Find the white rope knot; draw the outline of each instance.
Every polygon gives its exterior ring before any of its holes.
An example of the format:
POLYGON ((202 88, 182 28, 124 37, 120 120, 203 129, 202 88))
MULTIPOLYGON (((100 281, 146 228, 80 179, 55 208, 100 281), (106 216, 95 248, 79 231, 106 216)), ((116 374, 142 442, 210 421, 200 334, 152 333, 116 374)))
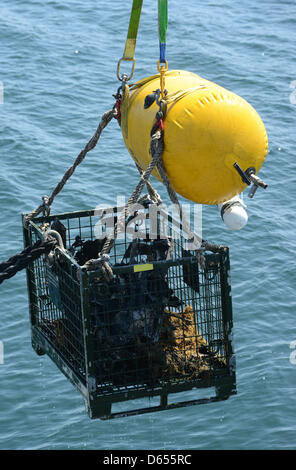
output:
POLYGON ((103 274, 105 279, 109 282, 113 279, 113 271, 109 263, 110 259, 109 255, 105 253, 100 253, 97 259, 91 259, 85 263, 82 267, 83 268, 89 271, 93 271, 97 269, 97 268, 101 268, 103 274))
POLYGON ((110 256, 108 254, 104 253, 101 254, 100 252, 99 256, 98 261, 103 263, 105 262, 109 262, 110 260, 110 256))

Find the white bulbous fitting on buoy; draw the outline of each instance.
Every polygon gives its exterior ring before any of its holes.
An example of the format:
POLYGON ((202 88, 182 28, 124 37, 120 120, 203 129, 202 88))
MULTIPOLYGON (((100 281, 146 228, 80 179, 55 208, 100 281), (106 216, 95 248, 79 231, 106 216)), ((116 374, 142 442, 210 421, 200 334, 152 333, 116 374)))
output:
POLYGON ((237 195, 231 199, 221 204, 218 204, 218 206, 222 219, 229 230, 241 230, 247 224, 248 220, 248 215, 246 210, 246 206, 241 199, 237 195))

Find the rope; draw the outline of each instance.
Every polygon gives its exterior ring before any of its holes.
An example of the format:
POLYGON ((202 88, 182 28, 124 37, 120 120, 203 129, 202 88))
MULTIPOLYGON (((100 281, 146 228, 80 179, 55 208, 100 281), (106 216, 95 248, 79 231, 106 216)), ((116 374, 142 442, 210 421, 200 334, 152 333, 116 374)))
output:
POLYGON ((145 185, 146 184, 151 193, 151 195, 155 202, 160 200, 158 193, 153 188, 149 180, 151 174, 161 159, 164 147, 163 144, 162 132, 158 131, 151 136, 150 149, 152 157, 149 165, 145 171, 143 171, 138 167, 141 175, 140 180, 129 199, 120 216, 114 229, 114 232, 109 234, 97 259, 92 259, 87 262, 84 267, 89 270, 95 270, 98 264, 101 268, 105 279, 109 281, 113 279, 113 271, 109 263, 109 258, 108 254, 112 248, 119 232, 125 230, 126 222, 126 218, 130 207, 137 203, 145 185))
POLYGON ((80 152, 72 166, 68 168, 63 177, 54 189, 50 197, 43 196, 43 203, 30 213, 24 218, 24 225, 27 229, 28 222, 46 209, 47 211, 47 215, 49 215, 50 209, 55 197, 60 193, 64 186, 73 174, 78 165, 83 161, 87 153, 93 149, 96 145, 99 139, 104 128, 107 126, 114 116, 116 112, 114 108, 102 114, 101 120, 94 134, 81 152, 80 152))
POLYGON ((57 244, 56 240, 50 237, 45 240, 39 240, 32 246, 27 247, 21 252, 13 256, 4 262, 0 263, 0 284, 5 280, 12 277, 19 271, 26 268, 34 261, 44 254, 48 254, 57 244))
MULTIPOLYGON (((149 180, 147 180, 146 183, 147 188, 151 201, 155 204, 159 205, 162 201, 160 196, 157 191, 153 187, 149 180)), ((144 172, 136 162, 136 166, 141 176, 142 176, 144 172)), ((144 195, 143 198, 145 197, 144 195)), ((139 199, 138 202, 140 201, 139 199)))
POLYGON ((128 211, 131 206, 137 203, 140 196, 145 185, 149 179, 154 169, 157 165, 161 158, 163 150, 163 139, 161 139, 161 143, 158 144, 161 134, 158 130, 151 138, 150 149, 152 157, 148 167, 144 172, 142 172, 140 180, 138 184, 129 199, 114 229, 114 233, 109 235, 106 240, 100 255, 109 253, 119 232, 125 229, 125 222, 128 211))
MULTIPOLYGON (((178 197, 171 184, 166 174, 162 160, 162 156, 164 148, 163 131, 157 130, 151 137, 150 146, 151 160, 146 170, 144 171, 137 166, 140 171, 141 177, 139 182, 129 199, 114 229, 114 232, 109 235, 106 240, 97 260, 89 260, 87 264, 88 269, 96 269, 98 263, 102 269, 105 278, 111 280, 113 277, 112 267, 108 264, 109 258, 105 257, 111 250, 118 235, 123 229, 125 231, 126 219, 129 209, 132 205, 137 203, 144 187, 149 182, 148 188, 153 190, 153 196, 155 199, 157 193, 153 188, 149 180, 150 177, 154 169, 157 168, 166 187, 170 198, 173 203, 177 205, 184 230, 190 235, 191 235, 197 247, 196 249, 198 261, 203 269, 205 266, 205 259, 202 253, 197 249, 201 247, 202 242, 205 247, 206 242, 198 237, 196 234, 191 231, 190 224, 184 216, 178 197)), ((157 197, 154 201, 160 201, 157 197)), ((213 245, 207 245, 213 247, 213 245)))
MULTIPOLYGON (((138 184, 129 199, 115 227, 114 232, 108 236, 101 251, 98 255, 98 258, 89 260, 83 267, 88 270, 95 270, 99 265, 106 280, 110 282, 113 278, 113 272, 109 262, 110 259, 108 255, 119 232, 125 229, 127 215, 130 207, 138 202, 144 187, 146 185, 151 201, 155 204, 160 204, 161 200, 160 196, 150 183, 150 177, 154 169, 157 168, 171 200, 178 208, 183 227, 189 234, 193 236, 194 242, 198 243, 198 247, 205 242, 191 232, 190 225, 184 218, 178 197, 170 183, 163 165, 162 156, 164 148, 163 133, 163 112, 160 117, 158 112, 156 122, 152 128, 150 145, 151 160, 145 172, 137 165, 136 165, 141 176, 138 184)), ((45 215, 50 215, 50 207, 56 197, 73 174, 78 165, 83 161, 87 153, 95 147, 101 135, 102 131, 114 117, 120 122, 120 112, 121 98, 118 91, 116 97, 117 101, 112 109, 104 113, 98 126, 95 133, 77 157, 73 164, 66 172, 53 191, 50 197, 43 196, 43 203, 24 218, 24 226, 27 228, 29 221, 35 217, 41 212, 45 215)), ((33 261, 46 252, 47 254, 58 241, 49 236, 48 239, 37 243, 31 247, 28 247, 19 254, 12 257, 6 262, 0 264, 0 284, 5 279, 13 276, 20 270, 25 268, 33 261)), ((197 251, 197 255, 202 266, 204 266, 204 258, 202 254, 197 251)))
POLYGON ((198 261, 203 269, 205 268, 205 258, 199 250, 203 244, 205 246, 206 242, 199 237, 195 233, 191 231, 190 223, 185 216, 183 212, 180 204, 179 199, 168 178, 165 170, 163 165, 163 161, 158 163, 158 170, 161 177, 167 189, 168 194, 173 204, 177 206, 179 213, 180 220, 182 221, 182 227, 185 232, 193 238, 193 244, 197 247, 195 248, 196 252, 198 261))
MULTIPOLYGON (((50 197, 44 196, 42 198, 44 202, 24 218, 24 227, 27 228, 29 221, 42 212, 43 214, 48 216, 50 213, 50 208, 56 196, 60 193, 64 186, 73 174, 78 165, 83 161, 87 153, 95 147, 100 137, 103 130, 117 113, 116 104, 113 108, 102 115, 101 120, 94 134, 76 158, 72 166, 68 168, 64 175, 54 189, 50 197)), ((0 263, 0 284, 5 280, 11 278, 19 271, 28 267, 30 263, 38 259, 41 255, 49 253, 57 244, 61 245, 62 244, 61 240, 56 239, 59 234, 56 232, 51 230, 46 235, 46 237, 43 241, 39 240, 32 246, 28 246, 20 253, 13 256, 4 262, 0 263), (53 234, 55 238, 52 237, 53 234)), ((103 269, 104 274, 107 279, 110 279, 110 275, 113 276, 111 268, 105 267, 105 264, 104 264, 103 269)))
POLYGON ((104 277, 107 282, 110 282, 113 278, 113 271, 109 263, 110 257, 106 254, 101 253, 97 259, 92 259, 86 262, 82 268, 84 268, 87 270, 91 271, 96 270, 99 266, 101 269, 104 277))

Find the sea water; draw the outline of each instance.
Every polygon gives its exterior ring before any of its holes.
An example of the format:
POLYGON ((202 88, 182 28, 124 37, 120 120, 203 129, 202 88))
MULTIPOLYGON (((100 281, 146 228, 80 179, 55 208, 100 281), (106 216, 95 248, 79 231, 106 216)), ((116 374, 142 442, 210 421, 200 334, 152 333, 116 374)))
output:
MULTIPOLYGON (((232 90, 249 101, 263 118, 269 137, 269 153, 260 175, 269 185, 266 191, 259 189, 252 201, 245 195, 249 216, 248 226, 240 232, 231 232, 223 225, 216 206, 203 207, 203 236, 213 242, 228 244, 231 255, 233 310, 238 393, 227 401, 110 421, 90 420, 85 411, 83 399, 47 356, 40 357, 32 350, 25 271, 0 285, 0 449, 290 449, 296 447, 295 398, 296 376, 295 344, 296 336, 295 206, 296 194, 295 134, 296 128, 296 61, 295 57, 296 5, 294 1, 244 0, 237 2, 226 0, 184 1, 170 0, 167 42, 168 68, 189 70, 232 90)), ((21 213, 30 211, 39 205, 44 194, 49 194, 93 133, 103 113, 112 106, 119 83, 116 78, 117 61, 122 56, 127 30, 131 3, 83 0, 2 0, 0 7, 0 132, 1 167, 0 174, 0 260, 5 260, 22 249, 21 213)), ((51 212, 63 212, 95 208, 98 204, 115 205, 117 195, 130 196, 138 180, 138 172, 124 145, 118 125, 114 120, 104 131, 97 148, 90 152, 55 201, 51 212)), ((136 52, 135 80, 156 73, 158 49, 156 0, 144 1, 136 52)), ((155 187, 167 202, 164 190, 156 180, 155 187)))

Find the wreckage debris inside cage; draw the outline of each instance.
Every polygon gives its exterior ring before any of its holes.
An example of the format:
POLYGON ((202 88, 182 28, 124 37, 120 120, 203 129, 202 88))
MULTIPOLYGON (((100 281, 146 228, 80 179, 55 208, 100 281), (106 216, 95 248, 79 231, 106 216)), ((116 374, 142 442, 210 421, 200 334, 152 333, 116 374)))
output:
MULTIPOLYGON (((27 268, 32 336, 32 345, 38 354, 47 354, 83 395, 90 417, 106 419, 216 401, 227 398, 236 392, 234 351, 233 346, 229 251, 227 247, 216 247, 215 252, 204 252, 205 265, 201 266, 180 229, 180 225, 160 208, 157 214, 159 229, 155 238, 149 232, 149 210, 144 212, 144 230, 137 230, 138 223, 134 221, 134 237, 125 235, 116 239, 109 256, 114 278, 106 281, 100 268, 90 272, 84 269, 85 263, 98 255, 107 235, 106 215, 103 226, 94 210, 39 217, 32 220, 24 230, 24 239, 26 245, 42 237, 43 230, 49 227, 59 232, 66 250, 56 247, 55 256, 39 258, 27 268), (216 395, 209 397, 171 403, 167 400, 170 394, 189 390, 215 387, 216 395), (159 405, 116 412, 112 412, 113 405, 117 402, 157 396, 161 399, 159 405), (96 237, 99 223, 105 236, 96 237)), ((116 221, 118 209, 108 210, 109 217, 116 221)))

